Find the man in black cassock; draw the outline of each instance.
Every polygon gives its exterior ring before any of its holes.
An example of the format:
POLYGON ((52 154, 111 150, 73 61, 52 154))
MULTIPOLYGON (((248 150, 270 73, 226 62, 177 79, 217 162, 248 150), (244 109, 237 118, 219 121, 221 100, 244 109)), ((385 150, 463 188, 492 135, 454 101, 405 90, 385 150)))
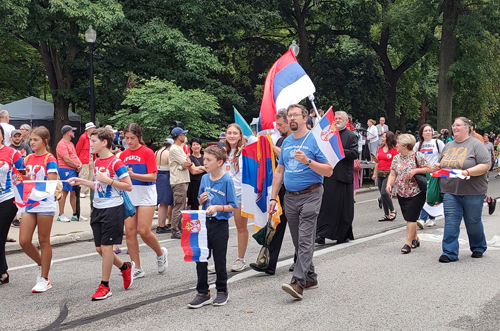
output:
POLYGON ((345 242, 354 239, 353 235, 352 226, 354 215, 353 176, 354 159, 358 158, 358 138, 353 132, 346 128, 348 121, 348 113, 341 111, 335 113, 336 123, 344 151, 345 158, 338 162, 333 170, 332 176, 324 178, 324 190, 321 208, 318 218, 316 237, 316 243, 321 244, 325 244, 325 238, 329 238, 337 244, 345 242))

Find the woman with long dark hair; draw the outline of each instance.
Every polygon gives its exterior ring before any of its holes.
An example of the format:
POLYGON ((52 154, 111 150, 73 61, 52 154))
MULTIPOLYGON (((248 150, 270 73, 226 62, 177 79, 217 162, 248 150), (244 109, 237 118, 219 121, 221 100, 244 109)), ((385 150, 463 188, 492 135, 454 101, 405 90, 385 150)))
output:
POLYGON ((132 203, 136 209, 136 214, 130 217, 125 220, 125 227, 127 247, 132 261, 135 262, 135 269, 133 272, 134 279, 144 277, 145 273, 141 267, 137 234, 138 231, 142 239, 156 254, 156 261, 158 265, 158 273, 163 273, 167 265, 167 248, 161 247, 156 236, 152 233, 151 228, 153 217, 157 202, 156 182, 157 174, 156 160, 153 151, 145 146, 142 137, 142 130, 140 126, 134 122, 125 127, 124 132, 126 143, 130 147, 120 154, 120 158, 127 167, 129 175, 132 181, 133 188, 129 195, 132 203))
POLYGON ((396 146, 397 142, 395 136, 391 131, 387 131, 382 136, 382 146, 378 149, 376 163, 373 174, 372 179, 377 182, 381 197, 380 197, 384 212, 384 216, 378 220, 381 221, 391 221, 395 220, 397 213, 394 207, 391 195, 387 193, 385 189, 390 171, 391 164, 393 159, 398 153, 396 146))

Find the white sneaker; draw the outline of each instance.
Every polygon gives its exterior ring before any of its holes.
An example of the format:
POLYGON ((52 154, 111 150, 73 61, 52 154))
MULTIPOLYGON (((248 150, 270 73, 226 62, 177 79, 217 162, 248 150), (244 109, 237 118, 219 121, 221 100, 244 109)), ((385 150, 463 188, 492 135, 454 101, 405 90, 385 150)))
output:
POLYGON ((426 222, 426 226, 428 227, 432 227, 435 226, 435 221, 430 219, 430 220, 426 222))
POLYGON ((244 259, 238 258, 237 258, 234 263, 232 267, 231 266, 231 271, 235 272, 239 272, 244 270, 246 268, 246 264, 244 259))
POLYGON ((162 248, 163 253, 161 256, 157 257, 158 268, 158 272, 159 274, 163 273, 168 266, 168 252, 167 248, 163 247, 162 248))
POLYGON ((82 222, 88 221, 88 218, 81 216, 80 215, 79 221, 82 222))
POLYGON ((49 279, 46 279, 41 277, 37 280, 37 284, 32 288, 32 293, 41 293, 46 291, 51 288, 52 288, 52 286, 49 279))
POLYGON ((421 229, 423 229, 425 224, 425 221, 420 219, 417 221, 417 226, 421 229))
POLYGON ((58 216, 57 221, 64 222, 70 222, 70 219, 68 218, 63 214, 62 214, 58 216))
POLYGON ((215 266, 214 264, 210 264, 212 265, 208 265, 207 268, 208 274, 214 274, 216 273, 215 266))
POLYGON ((86 196, 86 194, 82 193, 80 193, 80 198, 85 198, 86 196))
POLYGON ((158 211, 155 211, 154 214, 153 219, 157 219, 158 217, 158 211))
POLYGON ((138 269, 140 268, 134 268, 133 277, 134 280, 138 278, 141 278, 145 276, 145 273, 142 268, 138 269))

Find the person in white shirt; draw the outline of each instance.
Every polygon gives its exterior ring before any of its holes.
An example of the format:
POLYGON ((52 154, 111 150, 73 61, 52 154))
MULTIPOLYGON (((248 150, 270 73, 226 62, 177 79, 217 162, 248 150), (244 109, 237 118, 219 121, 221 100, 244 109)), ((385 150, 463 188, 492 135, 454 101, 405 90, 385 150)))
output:
POLYGON ((367 122, 368 127, 367 132, 367 138, 368 146, 370 153, 372 157, 372 163, 374 163, 373 158, 373 157, 377 155, 378 147, 378 142, 379 140, 377 127, 375 126, 376 122, 375 120, 371 119, 370 118, 367 122))
POLYGON ((379 141, 379 145, 383 144, 382 143, 382 139, 381 141, 382 136, 385 132, 389 131, 388 127, 385 123, 385 119, 384 117, 380 117, 379 122, 380 123, 376 125, 378 132, 379 141))
POLYGON ((0 124, 2 127, 4 131, 4 143, 6 146, 10 146, 11 144, 10 140, 11 132, 15 130, 15 127, 9 124, 10 116, 7 110, 0 110, 0 124))

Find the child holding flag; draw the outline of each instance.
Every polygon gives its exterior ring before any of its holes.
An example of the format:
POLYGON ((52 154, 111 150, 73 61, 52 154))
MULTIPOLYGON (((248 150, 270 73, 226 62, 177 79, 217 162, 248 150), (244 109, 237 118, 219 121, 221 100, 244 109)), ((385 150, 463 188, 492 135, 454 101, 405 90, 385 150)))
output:
POLYGON ((215 306, 221 306, 226 304, 228 300, 226 263, 227 247, 229 232, 228 219, 232 216, 232 212, 239 210, 234 185, 230 176, 223 171, 222 167, 227 157, 226 151, 221 147, 217 145, 212 145, 205 149, 204 158, 204 165, 207 172, 202 178, 198 194, 200 204, 207 213, 206 222, 208 241, 208 246, 213 254, 216 272, 216 283, 217 295, 213 302, 211 302, 208 281, 207 262, 197 262, 196 265, 198 279, 196 288, 198 292, 197 296, 188 304, 188 308, 198 308, 211 303, 215 306))
MULTIPOLYGON (((56 212, 56 202, 55 193, 23 207, 24 209, 21 222, 19 235, 20 245, 26 254, 39 265, 36 285, 32 289, 33 293, 45 292, 52 287, 48 276, 52 258, 52 251, 50 243, 50 236, 53 218, 56 212), (37 247, 32 243, 33 233, 38 225, 38 238, 41 250, 41 255, 37 247)), ((31 134, 30 139, 31 147, 34 153, 26 157, 24 161, 28 179, 42 182, 47 180, 52 181, 57 180, 57 162, 54 156, 49 153, 49 148, 48 143, 50 138, 50 134, 46 127, 41 126, 34 129, 31 134)), ((34 201, 34 195, 38 195, 35 186, 30 194, 30 199, 34 201)), ((43 190, 55 192, 44 188, 43 190)))
POLYGON ((94 162, 94 182, 76 177, 70 179, 70 185, 84 185, 95 190, 91 220, 91 224, 96 250, 102 257, 102 280, 91 301, 102 300, 112 295, 110 291, 109 281, 113 264, 121 270, 125 289, 129 288, 133 281, 132 272, 134 268, 134 262, 123 262, 113 251, 113 245, 117 245, 122 243, 124 224, 124 201, 119 190, 132 191, 132 183, 126 167, 123 162, 114 156, 110 150, 113 142, 113 132, 105 128, 98 128, 91 135, 91 149, 100 156, 94 162))

